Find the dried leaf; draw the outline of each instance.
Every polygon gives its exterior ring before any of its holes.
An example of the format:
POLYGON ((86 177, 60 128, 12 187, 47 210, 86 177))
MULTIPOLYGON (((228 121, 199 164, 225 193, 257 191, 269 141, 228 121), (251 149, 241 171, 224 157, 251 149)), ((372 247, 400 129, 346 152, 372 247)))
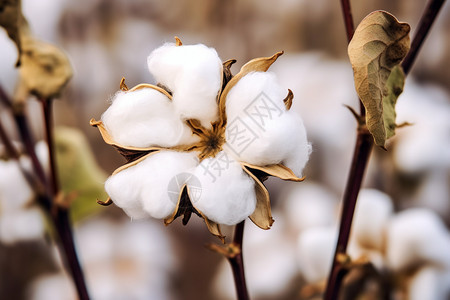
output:
POLYGON ((13 40, 18 50, 18 57, 16 65, 20 65, 20 58, 22 50, 21 40, 21 36, 20 32, 22 27, 22 23, 26 23, 22 15, 21 10, 20 0, 0 0, 0 24, 6 31, 11 40, 13 40))
POLYGON ((271 214, 271 210, 269 194, 266 188, 263 184, 251 171, 246 168, 242 168, 246 173, 254 179, 255 183, 255 189, 257 201, 255 211, 249 217, 253 223, 262 229, 268 230, 272 225, 274 221, 271 214))
POLYGON ((32 38, 22 38, 22 50, 20 71, 21 79, 21 84, 27 89, 29 93, 33 94, 42 99, 49 99, 58 96, 65 85, 72 76, 72 69, 69 61, 66 55, 57 47, 47 43, 42 42, 32 38))
POLYGON ((277 177, 283 180, 286 180, 298 182, 302 181, 306 178, 304 177, 300 178, 295 175, 292 170, 285 166, 281 164, 272 165, 264 166, 258 166, 246 163, 241 163, 244 167, 250 171, 253 169, 254 170, 258 170, 268 175, 277 177))
POLYGON ((377 11, 368 15, 358 26, 348 48, 348 53, 354 72, 355 87, 360 98, 366 109, 366 124, 377 145, 384 147, 386 140, 394 134, 392 128, 395 128, 395 115, 394 108, 396 99, 402 90, 404 77, 403 72, 395 70, 395 74, 390 77, 394 67, 398 66, 410 49, 410 40, 409 36, 410 26, 405 23, 399 23, 393 15, 383 11, 377 11))

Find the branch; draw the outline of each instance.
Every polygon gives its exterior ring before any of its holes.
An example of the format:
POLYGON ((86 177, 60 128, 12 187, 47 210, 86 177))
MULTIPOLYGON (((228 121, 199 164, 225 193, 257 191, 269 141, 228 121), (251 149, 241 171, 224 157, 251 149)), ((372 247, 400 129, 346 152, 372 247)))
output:
POLYGON ((409 52, 403 61, 402 64, 405 74, 409 73, 409 72, 422 45, 443 4, 446 0, 430 0, 419 22, 418 27, 412 42, 410 51, 409 52))
POLYGON ((49 151, 50 172, 49 187, 52 205, 50 213, 53 222, 58 234, 59 239, 61 243, 62 249, 65 254, 66 261, 75 284, 80 300, 88 300, 89 297, 83 273, 75 248, 74 239, 67 207, 56 202, 57 197, 61 196, 55 160, 53 125, 52 110, 53 99, 41 99, 40 101, 42 105, 44 124, 46 136, 46 140, 49 151))
POLYGON ((238 300, 248 300, 250 299, 248 294, 245 277, 242 249, 243 235, 245 220, 235 226, 235 231, 233 240, 232 244, 236 251, 235 255, 231 255, 227 256, 227 257, 232 269, 238 300))
MULTIPOLYGON (((339 234, 334 256, 331 270, 329 276, 324 299, 329 300, 337 299, 342 281, 346 273, 338 258, 342 255, 346 254, 356 202, 362 182, 365 171, 373 146, 373 140, 365 125, 358 127, 358 133, 352 161, 352 163, 343 198, 343 208, 341 217, 339 234)), ((428 5, 419 23, 417 32, 412 42, 410 51, 404 60, 402 66, 406 75, 408 74, 424 40, 426 37, 441 7, 445 0, 430 0, 428 5)), ((341 0, 341 6, 343 11, 348 40, 350 41, 353 35, 354 28, 349 0, 341 0)), ((365 116, 365 109, 361 103, 361 116, 365 116)))

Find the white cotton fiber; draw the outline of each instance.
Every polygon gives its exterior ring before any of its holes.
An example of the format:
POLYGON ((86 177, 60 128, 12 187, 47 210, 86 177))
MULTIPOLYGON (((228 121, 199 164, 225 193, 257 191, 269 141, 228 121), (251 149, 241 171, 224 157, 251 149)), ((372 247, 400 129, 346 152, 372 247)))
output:
POLYGON ((362 247, 379 251, 383 251, 385 245, 386 229, 387 224, 393 212, 393 203, 389 196, 377 190, 371 189, 363 189, 359 194, 356 206, 355 213, 353 220, 351 238, 356 240, 362 247))
POLYGON ((450 237, 444 224, 440 218, 430 210, 418 208, 414 208, 401 212, 392 218, 388 225, 387 234, 387 249, 386 254, 388 263, 392 269, 397 270, 404 269, 424 262, 428 262, 450 267, 450 257, 448 249, 450 249, 450 237))
POLYGON ((327 279, 332 262, 335 249, 335 245, 337 237, 337 232, 335 227, 315 227, 313 228, 308 228, 301 233, 298 240, 298 258, 301 272, 308 283, 317 283, 327 279))
POLYGON ((210 219, 220 224, 231 225, 237 224, 253 213, 256 203, 255 188, 255 184, 253 179, 243 171, 241 165, 223 151, 217 154, 214 158, 206 158, 193 171, 194 177, 188 181, 188 186, 192 204, 210 219))
POLYGON ((283 100, 287 95, 287 90, 281 87, 277 82, 274 73, 254 72, 243 77, 231 90, 226 100, 227 122, 226 134, 227 142, 225 149, 236 156, 238 160, 261 166, 272 164, 283 163, 294 171, 297 176, 301 176, 302 171, 309 157, 312 148, 307 141, 306 131, 300 116, 292 111, 286 111, 283 100))
POLYGON ((183 119, 199 119, 205 127, 210 125, 210 122, 215 121, 218 116, 217 96, 222 84, 222 63, 216 51, 201 44, 196 45, 176 46, 172 43, 168 43, 153 51, 148 58, 148 68, 158 82, 162 84, 171 90, 173 94, 173 102, 177 111, 183 119))
POLYGON ((170 151, 164 151, 151 155, 137 164, 111 176, 105 183, 105 189, 116 205, 120 207, 132 218, 138 219, 143 218, 149 215, 155 218, 165 218, 172 214, 177 204, 178 196, 177 192, 181 190, 182 184, 178 184, 176 180, 177 175, 184 173, 198 164, 198 160, 194 152, 185 153, 170 151))
POLYGON ((143 147, 157 146, 166 147, 189 144, 194 143, 197 139, 192 133, 189 127, 181 121, 175 112, 173 104, 170 99, 163 94, 156 90, 151 88, 144 88, 131 92, 125 92, 121 91, 117 93, 112 100, 112 104, 103 114, 101 119, 114 141, 124 146, 143 147))
POLYGON ((329 226, 336 225, 337 221, 337 209, 338 197, 329 191, 325 187, 307 180, 301 184, 287 182, 283 184, 282 192, 279 198, 283 205, 283 210, 286 215, 286 219, 292 228, 299 232, 308 228, 314 227, 329 226))
POLYGON ((42 238, 45 231, 45 228, 42 215, 39 209, 35 207, 26 209, 16 210, 10 211, 0 216, 0 241, 6 244, 13 244, 19 241, 27 241, 42 238))
MULTIPOLYGON (((0 160, 0 213, 8 214, 10 211, 23 209, 26 204, 32 199, 33 193, 23 174, 17 161, 13 160, 5 161, 0 160)), ((21 160, 21 164, 25 166, 30 162, 24 156, 21 160)))
POLYGON ((447 271, 437 268, 434 266, 427 266, 423 267, 416 272, 409 281, 407 289, 408 291, 408 300, 422 300, 426 299, 435 300, 441 300, 448 299, 449 294, 450 290, 450 274, 448 270, 447 271))

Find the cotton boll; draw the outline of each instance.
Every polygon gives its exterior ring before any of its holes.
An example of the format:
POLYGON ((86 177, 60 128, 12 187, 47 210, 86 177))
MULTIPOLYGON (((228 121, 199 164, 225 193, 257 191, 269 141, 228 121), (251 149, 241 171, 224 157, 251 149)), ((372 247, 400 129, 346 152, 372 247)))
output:
POLYGON ((283 206, 283 210, 286 215, 286 219, 292 228, 299 232, 308 228, 336 225, 337 219, 337 207, 338 197, 326 189, 326 187, 310 181, 306 181, 301 184, 289 182, 283 183, 283 188, 279 198, 283 206))
POLYGON ((360 245, 366 248, 383 251, 385 242, 386 226, 393 212, 393 203, 389 196, 377 190, 371 189, 365 189, 360 192, 356 206, 355 213, 353 220, 352 231, 351 238, 355 239, 360 245))
POLYGON ((167 147, 194 143, 198 139, 192 133, 190 129, 178 117, 174 110, 173 104, 165 95, 154 89, 150 88, 145 88, 130 92, 118 92, 113 99, 111 105, 104 113, 101 118, 108 132, 115 142, 125 146, 144 147, 156 146, 167 147))
POLYGON ((174 254, 168 236, 164 234, 162 225, 151 221, 129 222, 95 218, 81 224, 75 231, 76 237, 79 242, 79 252, 84 265, 84 270, 90 289, 92 299, 170 299, 168 276, 175 266, 174 254))
POLYGON ((106 181, 105 186, 106 191, 117 206, 121 207, 129 216, 136 219, 143 218, 149 215, 155 218, 165 218, 172 214, 177 204, 178 196, 177 192, 181 190, 182 183, 176 181, 177 175, 184 173, 198 164, 198 160, 194 152, 186 153, 170 151, 163 151, 149 156, 133 166, 127 168, 112 176, 106 181))
POLYGON ((397 270, 408 268, 409 266, 424 262, 431 262, 439 265, 450 266, 450 256, 448 250, 450 247, 450 237, 445 226, 440 218, 434 213, 426 209, 414 208, 401 212, 392 218, 388 225, 387 234, 387 249, 386 254, 388 263, 392 269, 397 270))
POLYGON ((252 214, 255 209, 256 204, 255 183, 253 179, 244 172, 241 165, 223 151, 221 151, 213 158, 206 158, 196 168, 191 171, 194 176, 188 180, 188 187, 191 201, 194 207, 200 211, 211 220, 220 224, 230 225, 234 225, 240 222, 252 214))
POLYGON ((376 250, 367 248, 362 246, 353 238, 351 238, 348 247, 347 252, 351 259, 355 261, 357 260, 361 260, 365 261, 366 260, 373 264, 378 270, 382 270, 386 268, 386 260, 384 254, 381 250, 376 250))
POLYGON ((410 280, 408 284, 408 300, 421 300, 426 299, 435 300, 448 299, 449 294, 450 290, 450 275, 449 271, 442 270, 433 266, 426 266, 428 267, 423 267, 414 274, 410 280))
POLYGON ((311 151, 311 147, 307 141, 305 128, 299 115, 294 112, 286 110, 283 100, 287 95, 287 90, 282 88, 276 81, 274 73, 254 72, 243 77, 231 90, 227 97, 226 108, 228 121, 226 131, 227 142, 225 149, 236 156, 238 160, 261 166, 282 163, 293 170, 296 175, 300 177, 311 151))
POLYGON ((43 217, 38 208, 33 208, 7 212, 7 213, 0 216, 0 241, 6 244, 13 244, 19 241, 26 241, 38 239, 42 237, 45 231, 43 217))
POLYGON ((336 228, 332 227, 317 227, 313 228, 308 228, 301 233, 298 240, 298 258, 301 272, 305 278, 310 283, 317 283, 326 279, 328 275, 333 260, 333 256, 335 249, 335 244, 337 236, 336 228))
POLYGON ((400 98, 396 106, 397 116, 397 123, 401 124, 405 122, 412 123, 412 125, 398 130, 394 152, 394 157, 399 168, 407 172, 420 172, 429 169, 447 167, 450 165, 450 154, 447 150, 450 146, 450 136, 448 132, 450 128, 450 121, 448 117, 450 113, 449 96, 445 91, 437 87, 417 84, 413 81, 408 81, 404 92, 400 98))
POLYGON ((28 291, 29 295, 28 299, 35 300, 75 300, 78 298, 77 295, 76 290, 72 282, 66 275, 60 274, 48 274, 40 276, 35 280, 33 281, 31 286, 28 291))
POLYGON ((222 63, 214 49, 201 44, 196 45, 176 46, 172 43, 168 43, 153 51, 148 58, 148 66, 150 71, 158 82, 161 83, 173 92, 173 102, 176 110, 183 119, 199 119, 204 127, 209 127, 211 122, 217 120, 218 114, 217 96, 222 83, 222 63))

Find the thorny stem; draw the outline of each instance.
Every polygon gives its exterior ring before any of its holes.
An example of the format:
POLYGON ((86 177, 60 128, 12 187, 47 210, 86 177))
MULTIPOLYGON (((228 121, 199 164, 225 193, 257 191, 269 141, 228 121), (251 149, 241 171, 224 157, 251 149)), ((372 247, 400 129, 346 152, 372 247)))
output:
MULTIPOLYGON (((324 299, 329 300, 337 299, 342 281, 346 272, 338 258, 346 254, 356 202, 364 174, 370 155, 373 145, 373 140, 366 127, 359 127, 350 171, 346 187, 343 198, 343 206, 338 239, 331 270, 329 276, 324 299)), ((402 64, 405 74, 408 74, 424 40, 441 7, 445 0, 430 0, 428 5, 420 21, 409 52, 402 64)), ((341 0, 341 6, 343 11, 347 34, 348 41, 350 41, 353 35, 354 29, 349 0, 341 0)), ((361 116, 365 116, 365 110, 361 103, 361 116)))
POLYGON ((231 266, 235 284, 238 300, 250 300, 249 295, 247 289, 244 269, 242 249, 243 235, 245 220, 235 226, 235 230, 233 240, 233 245, 237 247, 239 252, 235 255, 227 257, 229 262, 231 266))

